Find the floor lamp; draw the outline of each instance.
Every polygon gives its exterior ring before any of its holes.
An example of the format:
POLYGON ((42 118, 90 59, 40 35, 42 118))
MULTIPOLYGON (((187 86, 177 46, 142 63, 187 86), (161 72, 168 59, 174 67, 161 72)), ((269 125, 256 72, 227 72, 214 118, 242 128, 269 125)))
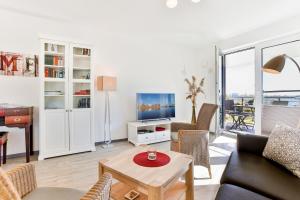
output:
POLYGON ((105 93, 105 105, 104 124, 104 142, 105 144, 101 147, 106 148, 112 147, 111 142, 112 142, 111 135, 111 130, 110 123, 111 125, 110 110, 110 103, 109 92, 112 91, 116 91, 116 87, 117 83, 116 77, 104 76, 101 76, 97 77, 97 90, 100 91, 104 91, 105 93))
POLYGON ((300 67, 298 63, 291 57, 285 54, 284 54, 277 56, 268 61, 263 67, 263 71, 269 73, 277 74, 281 73, 285 65, 286 58, 292 61, 295 64, 299 71, 300 73, 300 67))

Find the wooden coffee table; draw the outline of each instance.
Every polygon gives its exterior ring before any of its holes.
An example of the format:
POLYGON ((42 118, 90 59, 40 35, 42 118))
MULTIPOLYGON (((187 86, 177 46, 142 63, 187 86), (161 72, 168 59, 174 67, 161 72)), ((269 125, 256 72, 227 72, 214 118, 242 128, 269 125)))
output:
POLYGON ((152 168, 139 166, 133 162, 133 157, 138 153, 146 151, 150 147, 143 147, 139 146, 127 151, 121 153, 109 159, 105 160, 99 162, 99 174, 100 176, 105 172, 111 173, 114 179, 117 179, 120 183, 113 185, 111 194, 113 199, 124 199, 122 196, 132 188, 141 192, 141 197, 137 199, 159 200, 168 199, 172 200, 179 199, 185 196, 186 200, 194 200, 194 186, 193 163, 193 159, 191 156, 171 151, 161 151, 170 156, 171 160, 167 165, 160 167, 156 167, 152 168), (183 175, 185 178, 185 182, 180 182, 179 180, 183 175))

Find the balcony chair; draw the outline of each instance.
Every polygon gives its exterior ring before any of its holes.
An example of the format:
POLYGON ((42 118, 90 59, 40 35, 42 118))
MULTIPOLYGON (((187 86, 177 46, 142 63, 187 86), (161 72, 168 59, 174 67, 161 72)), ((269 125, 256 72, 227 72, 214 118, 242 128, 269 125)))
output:
POLYGON ((212 118, 217 110, 218 106, 214 104, 210 104, 204 103, 201 108, 198 115, 196 124, 183 123, 177 122, 171 124, 171 150, 174 151, 183 153, 194 156, 194 164, 203 166, 208 168, 210 177, 211 179, 211 174, 209 158, 209 129, 211 122, 212 118))
POLYGON ((98 182, 85 194, 79 190, 68 188, 45 187, 37 188, 37 186, 34 165, 32 164, 24 164, 13 169, 5 173, 0 167, 0 199, 3 200, 55 200, 73 200, 77 199, 84 200, 110 200, 110 190, 112 181, 112 177, 110 174, 106 173, 102 176, 98 182))

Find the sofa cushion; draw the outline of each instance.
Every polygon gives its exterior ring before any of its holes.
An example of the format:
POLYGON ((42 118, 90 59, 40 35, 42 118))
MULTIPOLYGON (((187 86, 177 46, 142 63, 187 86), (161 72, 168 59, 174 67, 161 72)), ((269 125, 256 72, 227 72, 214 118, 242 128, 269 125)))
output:
POLYGON ((69 188, 64 188, 46 187, 36 188, 35 190, 24 197, 23 200, 75 200, 75 199, 79 200, 84 194, 84 192, 82 192, 79 190, 77 190, 69 188))
POLYGON ((289 170, 300 179, 300 129, 294 128, 284 125, 276 125, 271 134, 269 137, 268 141, 265 148, 263 152, 263 156, 276 162, 287 168, 289 170))
POLYGON ((234 151, 231 155, 220 182, 223 184, 232 184, 252 191, 260 194, 267 197, 277 199, 299 199, 300 193, 300 179, 295 176, 289 171, 280 165, 261 156, 255 154, 244 152, 238 152, 234 151))
POLYGON ((215 199, 218 200, 272 200, 268 198, 261 195, 245 189, 240 187, 228 184, 224 184, 223 186, 222 184, 218 191, 217 195, 215 199))

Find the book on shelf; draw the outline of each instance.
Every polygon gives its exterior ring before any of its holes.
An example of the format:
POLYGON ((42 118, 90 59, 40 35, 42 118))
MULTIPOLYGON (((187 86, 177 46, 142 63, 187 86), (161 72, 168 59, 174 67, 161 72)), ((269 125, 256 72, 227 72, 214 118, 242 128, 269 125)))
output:
POLYGON ((64 60, 62 56, 61 56, 45 55, 45 65, 50 65, 63 66, 64 64, 64 60))
POLYGON ((81 98, 78 103, 78 108, 90 108, 90 97, 86 97, 88 98, 81 98))
POLYGON ((47 77, 54 78, 64 78, 64 69, 54 69, 46 67, 45 70, 45 75, 46 79, 47 77))

